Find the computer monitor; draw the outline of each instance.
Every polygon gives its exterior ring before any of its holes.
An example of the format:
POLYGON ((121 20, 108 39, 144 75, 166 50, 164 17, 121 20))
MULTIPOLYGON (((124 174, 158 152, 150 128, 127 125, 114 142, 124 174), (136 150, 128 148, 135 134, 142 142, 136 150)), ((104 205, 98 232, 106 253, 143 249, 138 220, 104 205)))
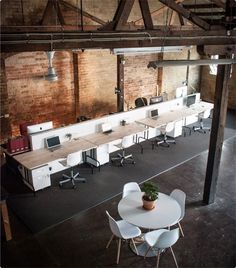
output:
POLYGON ((46 138, 46 145, 49 150, 50 150, 60 147, 61 145, 59 136, 54 136, 46 138))
POLYGON ((191 94, 193 95, 188 95, 187 98, 186 102, 186 106, 189 107, 194 104, 195 104, 196 100, 196 94, 191 94))
POLYGON ((53 122, 51 121, 47 122, 46 122, 38 124, 31 125, 27 126, 27 132, 28 134, 32 134, 48 130, 53 128, 53 122))
POLYGON ((157 117, 158 115, 158 109, 154 109, 156 110, 151 110, 151 117, 157 117))
POLYGON ((155 97, 151 97, 149 103, 151 105, 157 103, 159 103, 163 101, 163 96, 157 96, 155 97))
POLYGON ((106 134, 109 133, 113 132, 112 131, 112 127, 110 123, 103 123, 102 126, 102 132, 106 134))

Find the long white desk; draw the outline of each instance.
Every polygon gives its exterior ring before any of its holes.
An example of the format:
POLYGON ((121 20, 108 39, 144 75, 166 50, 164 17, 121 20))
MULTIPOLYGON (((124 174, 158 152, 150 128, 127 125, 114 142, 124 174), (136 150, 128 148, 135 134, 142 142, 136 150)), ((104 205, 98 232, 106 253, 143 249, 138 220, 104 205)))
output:
POLYGON ((142 120, 136 120, 137 123, 153 128, 159 128, 165 125, 170 122, 175 122, 183 120, 187 117, 192 116, 197 116, 204 111, 213 109, 213 104, 205 102, 201 102, 195 104, 190 107, 185 106, 179 109, 169 111, 160 115, 155 119, 149 118, 151 117, 140 119, 142 120))
MULTIPOLYGON (((147 116, 134 122, 122 126, 120 125, 113 128, 113 132, 106 134, 99 132, 85 135, 62 143, 62 147, 52 152, 45 148, 39 149, 13 156, 13 157, 19 164, 19 169, 23 177, 34 191, 50 186, 50 175, 66 168, 59 164, 60 158, 65 158, 68 154, 79 151, 84 152, 87 156, 91 156, 92 158, 87 157, 89 162, 96 166, 99 162, 101 165, 109 162, 109 153, 119 149, 112 144, 129 135, 134 143, 138 141, 137 137, 142 137, 147 130, 147 127, 158 128, 170 122, 181 122, 181 131, 182 129, 182 121, 187 118, 213 108, 213 104, 204 102, 200 102, 189 108, 185 106, 180 107, 178 106, 174 109, 161 113, 157 120, 152 119, 147 116)), ((155 107, 149 107, 149 110, 153 108, 155 107)), ((134 112, 137 113, 138 109, 134 112)), ((54 131, 56 134, 56 128, 54 131)))

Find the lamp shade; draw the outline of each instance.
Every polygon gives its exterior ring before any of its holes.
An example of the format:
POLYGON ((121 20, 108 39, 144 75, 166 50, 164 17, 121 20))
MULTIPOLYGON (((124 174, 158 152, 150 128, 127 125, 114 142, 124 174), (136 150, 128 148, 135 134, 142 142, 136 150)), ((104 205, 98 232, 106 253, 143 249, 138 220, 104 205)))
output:
POLYGON ((52 65, 52 60, 54 56, 55 51, 49 51, 48 53, 47 51, 47 55, 49 62, 48 73, 45 77, 45 80, 50 81, 56 81, 58 80, 58 76, 56 74, 55 70, 52 65))

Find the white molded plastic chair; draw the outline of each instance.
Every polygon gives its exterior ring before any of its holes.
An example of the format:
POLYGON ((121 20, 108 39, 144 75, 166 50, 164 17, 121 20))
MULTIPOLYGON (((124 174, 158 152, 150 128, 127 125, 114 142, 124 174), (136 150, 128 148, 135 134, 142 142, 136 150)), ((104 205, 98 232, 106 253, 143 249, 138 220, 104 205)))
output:
POLYGON ((182 236, 184 237, 183 229, 182 228, 180 222, 183 218, 185 214, 185 205, 186 195, 182 190, 177 189, 173 190, 170 194, 170 196, 176 200, 179 204, 181 208, 181 215, 178 221, 178 225, 180 229, 182 236))
POLYGON ((172 247, 177 241, 179 238, 179 228, 175 228, 177 229, 169 230, 165 229, 161 229, 149 232, 144 235, 144 238, 149 247, 145 255, 145 258, 150 249, 157 253, 157 268, 159 267, 160 255, 163 251, 165 249, 170 248, 173 257, 177 268, 178 268, 178 266, 172 247))
POLYGON ((207 110, 199 114, 198 119, 199 117, 199 125, 197 126, 193 126, 193 130, 196 131, 203 133, 206 133, 206 130, 210 131, 212 129, 209 127, 204 126, 204 119, 206 119, 210 117, 211 112, 210 108, 209 110, 207 110))
POLYGON ((118 154, 117 157, 111 158, 111 162, 118 161, 116 160, 120 161, 120 166, 124 166, 122 165, 126 162, 132 162, 130 163, 135 164, 135 162, 132 154, 126 155, 125 154, 125 148, 127 148, 133 145, 133 140, 131 136, 126 136, 122 138, 121 143, 114 145, 117 147, 122 150, 122 154, 118 154))
POLYGON ((119 263, 120 251, 121 243, 121 239, 125 239, 126 240, 131 239, 131 240, 136 251, 137 255, 139 255, 134 241, 133 238, 137 237, 141 235, 141 231, 138 227, 134 226, 123 220, 116 221, 112 218, 108 212, 107 210, 106 212, 107 216, 108 216, 110 228, 112 232, 112 235, 106 246, 107 249, 115 235, 119 239, 118 243, 117 260, 117 264, 119 263))
POLYGON ((128 182, 130 183, 126 183, 123 187, 123 191, 122 198, 123 198, 129 194, 133 192, 141 192, 141 190, 138 184, 139 183, 133 182, 128 182))
POLYGON ((176 143, 174 138, 171 139, 167 137, 167 134, 173 130, 175 125, 174 122, 170 122, 168 123, 160 129, 161 133, 163 136, 162 140, 157 138, 157 145, 164 145, 168 147, 169 147, 169 143, 176 143))
POLYGON ((59 186, 61 186, 65 183, 69 182, 69 180, 72 184, 74 189, 76 187, 75 184, 75 182, 80 181, 80 182, 84 182, 87 180, 84 178, 79 177, 80 175, 80 173, 78 172, 74 175, 73 167, 77 165, 81 162, 82 156, 81 152, 80 151, 78 152, 72 153, 67 156, 67 158, 61 161, 59 161, 59 163, 66 167, 70 168, 70 176, 63 174, 63 178, 65 178, 66 179, 59 182, 59 186))

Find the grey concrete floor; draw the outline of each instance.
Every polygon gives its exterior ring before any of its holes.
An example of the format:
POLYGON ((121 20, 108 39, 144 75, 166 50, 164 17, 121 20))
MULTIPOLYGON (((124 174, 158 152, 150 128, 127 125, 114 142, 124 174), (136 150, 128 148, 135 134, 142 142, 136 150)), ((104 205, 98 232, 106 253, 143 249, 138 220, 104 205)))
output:
MULTIPOLYGON (((215 202, 207 206, 202 206, 202 198, 207 158, 207 151, 198 156, 154 178, 153 181, 157 182, 161 192, 168 194, 176 187, 186 192, 186 215, 181 223, 186 237, 181 237, 173 247, 179 267, 190 267, 223 268, 236 266, 236 167, 236 136, 224 142, 215 202)), ((121 196, 117 196, 93 208, 76 215, 60 224, 53 226, 33 236, 9 210, 13 234, 13 241, 6 242, 2 238, 1 255, 1 267, 156 267, 156 257, 146 258, 136 256, 130 249, 128 243, 122 243, 120 263, 116 266, 116 259, 117 245, 115 240, 108 249, 104 248, 111 235, 107 219, 105 215, 105 210, 109 211, 114 218, 119 219, 117 206, 121 196)), ((161 258, 160 267, 175 267, 170 251, 166 251, 161 258)))

